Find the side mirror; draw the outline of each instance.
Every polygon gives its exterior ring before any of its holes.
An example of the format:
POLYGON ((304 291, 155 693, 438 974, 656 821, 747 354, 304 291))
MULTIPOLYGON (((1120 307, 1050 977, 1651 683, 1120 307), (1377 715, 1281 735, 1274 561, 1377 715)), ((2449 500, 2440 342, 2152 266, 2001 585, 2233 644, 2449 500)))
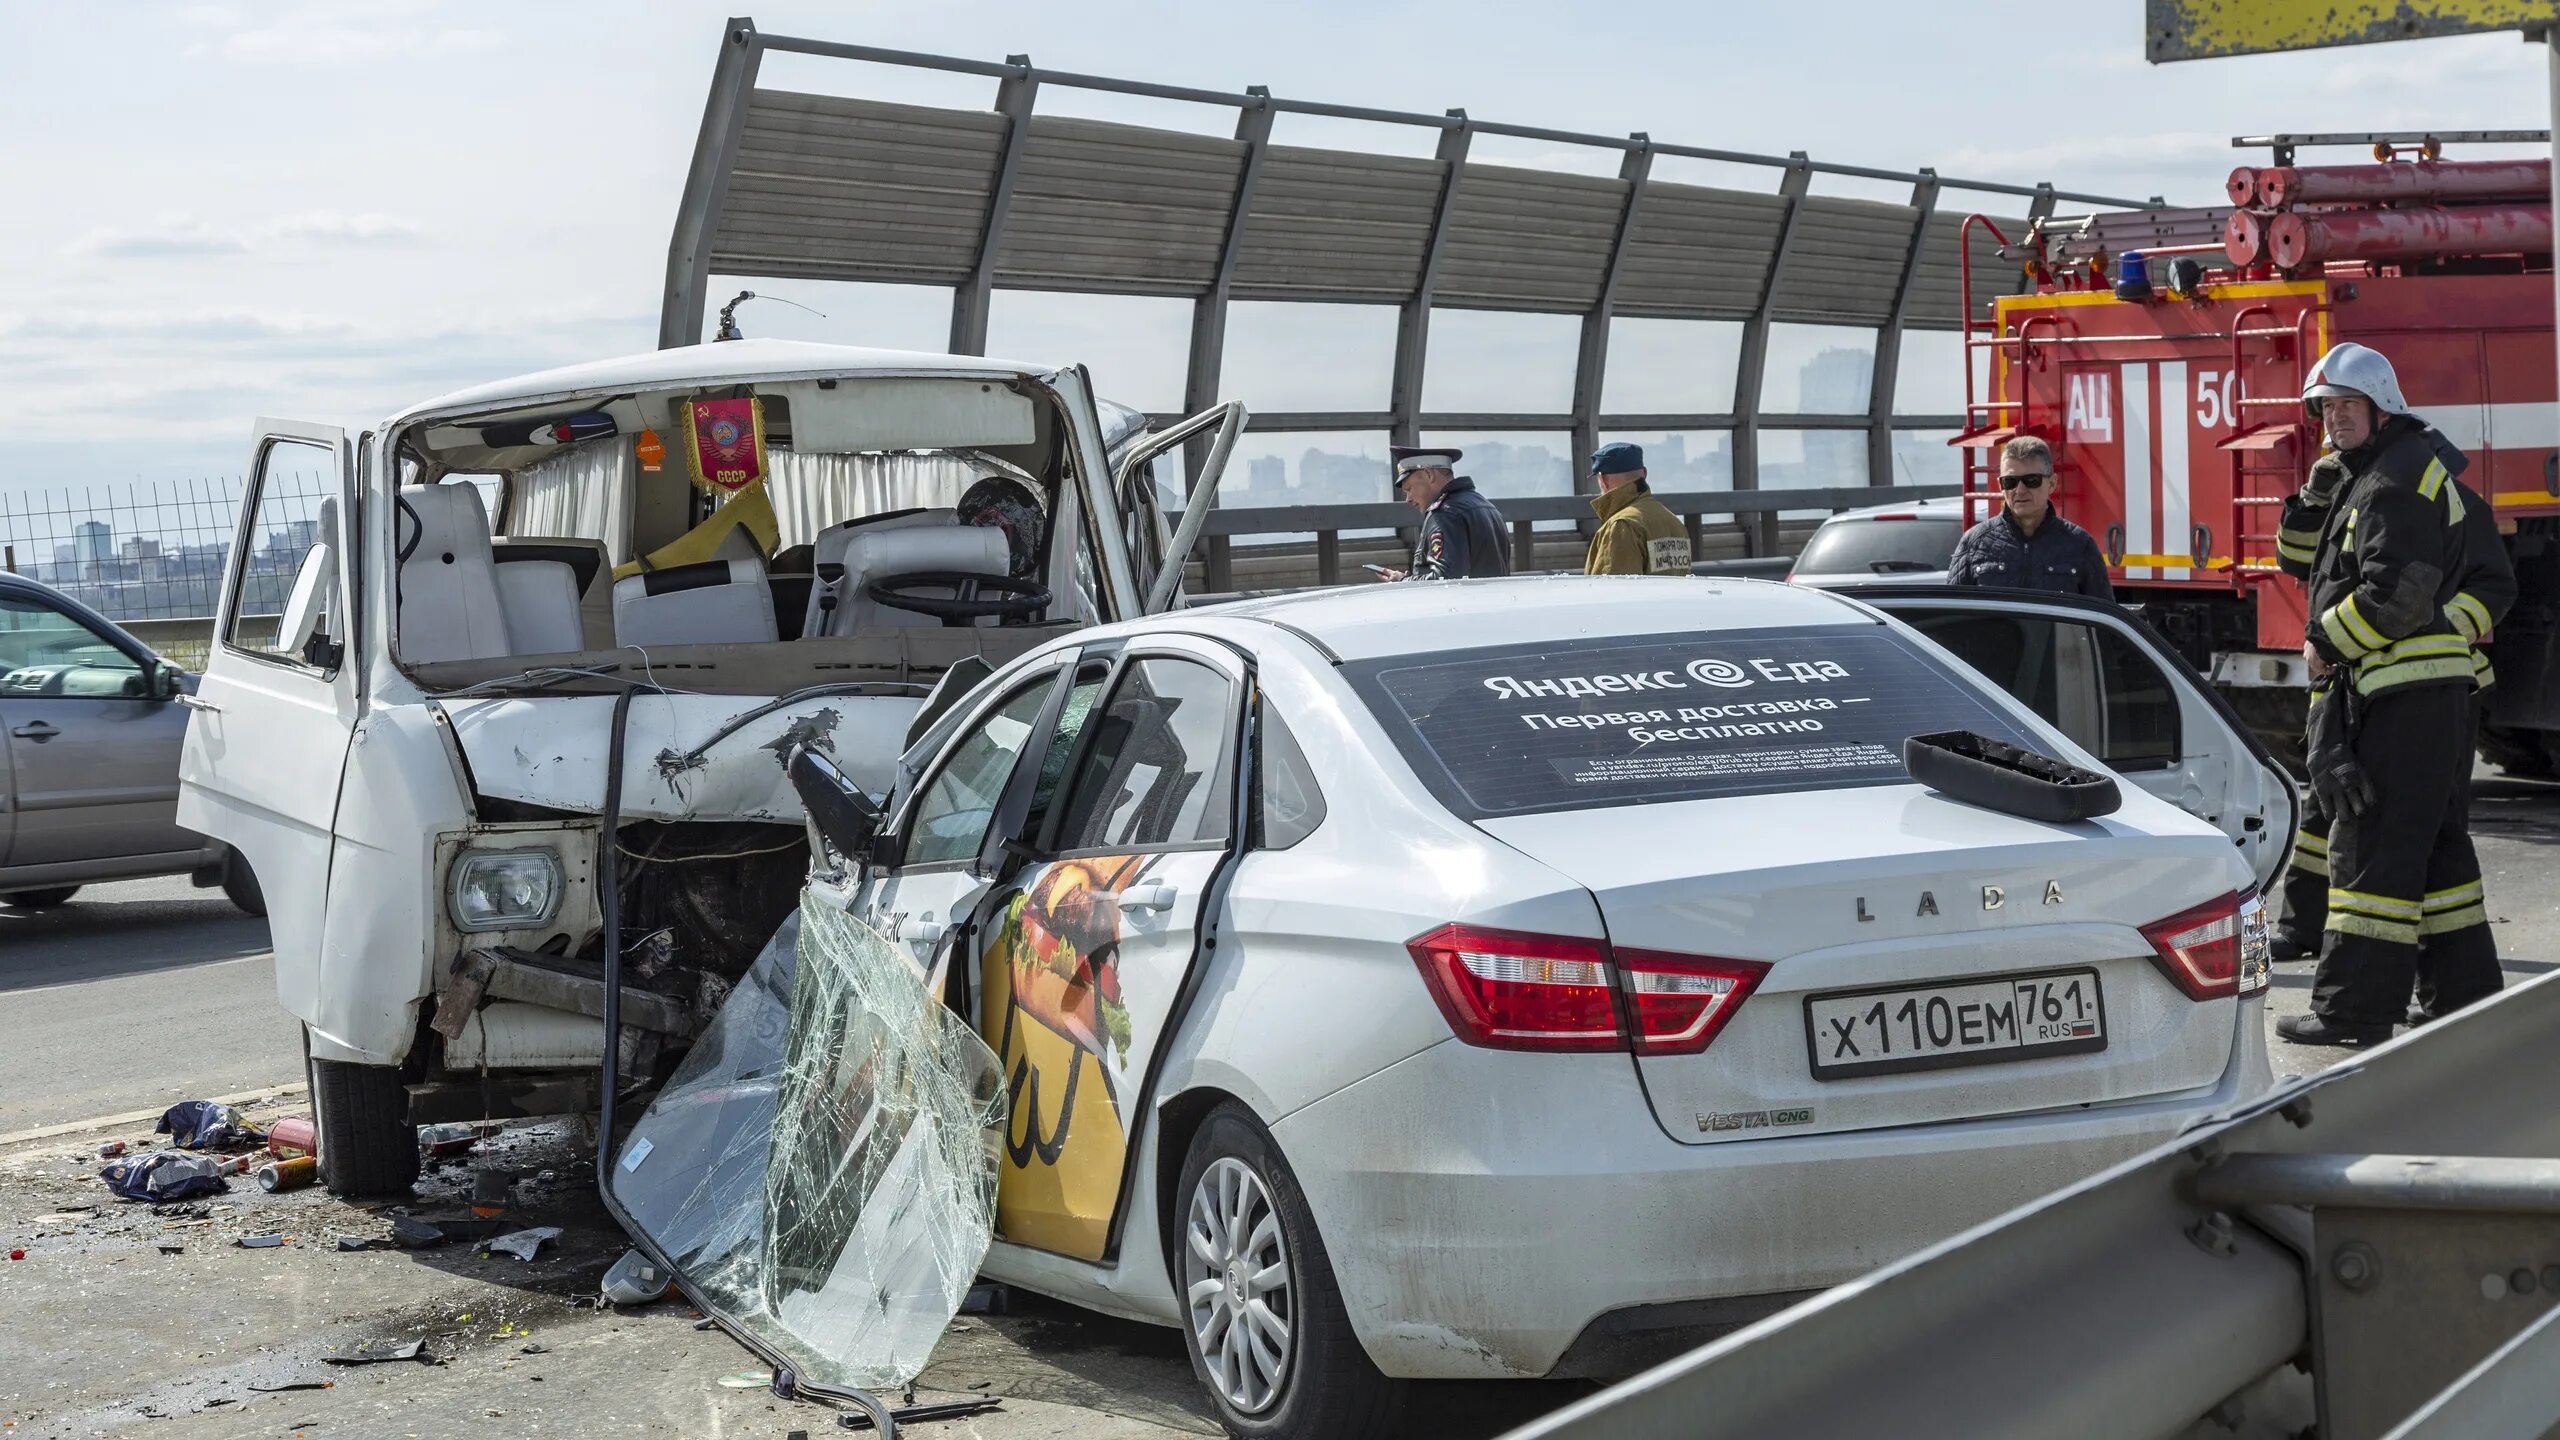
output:
POLYGON ((880 808, 826 756, 803 745, 793 747, 784 767, 806 810, 811 825, 828 846, 844 858, 868 862, 881 817, 880 808))
POLYGON ((173 701, 183 694, 185 672, 174 664, 164 660, 156 662, 151 685, 151 697, 156 700, 173 701))

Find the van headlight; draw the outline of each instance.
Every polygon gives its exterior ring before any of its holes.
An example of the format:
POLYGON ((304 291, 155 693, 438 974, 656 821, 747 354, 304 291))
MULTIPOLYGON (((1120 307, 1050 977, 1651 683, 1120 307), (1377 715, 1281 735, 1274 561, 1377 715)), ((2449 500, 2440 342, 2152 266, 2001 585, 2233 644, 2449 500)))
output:
POLYGON ((556 855, 548 849, 467 850, 458 855, 449 872, 448 911, 454 927, 466 933, 530 928, 548 923, 558 911, 562 887, 562 871, 556 855))

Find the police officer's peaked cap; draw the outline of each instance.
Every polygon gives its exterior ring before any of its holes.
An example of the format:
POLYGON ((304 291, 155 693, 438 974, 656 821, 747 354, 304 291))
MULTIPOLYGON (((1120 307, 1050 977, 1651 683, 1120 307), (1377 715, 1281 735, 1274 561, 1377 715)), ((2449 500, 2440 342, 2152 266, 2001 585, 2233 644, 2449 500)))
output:
POLYGON ((1615 442, 1598 447, 1591 456, 1591 472, 1597 474, 1622 474, 1644 469, 1645 463, 1642 448, 1638 445, 1626 442, 1615 442))
POLYGON ((1452 447, 1424 447, 1390 446, 1391 489, 1395 488, 1408 473, 1422 469, 1453 469, 1462 456, 1462 450, 1452 447))

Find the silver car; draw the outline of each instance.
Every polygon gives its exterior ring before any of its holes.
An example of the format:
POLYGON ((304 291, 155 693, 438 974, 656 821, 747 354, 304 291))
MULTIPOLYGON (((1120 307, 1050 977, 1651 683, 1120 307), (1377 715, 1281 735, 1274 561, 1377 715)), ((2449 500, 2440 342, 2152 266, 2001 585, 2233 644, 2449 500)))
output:
POLYGON ((1816 530, 1786 576, 1789 582, 1823 588, 1841 588, 1865 584, 1943 583, 1946 579, 1953 550, 1964 529, 1962 502, 1957 496, 1871 507, 1836 514, 1816 530))
POLYGON ((227 847, 177 826, 178 758, 188 717, 179 697, 192 693, 196 679, 99 614, 50 586, 13 574, 0 574, 0 908, 21 911, 49 909, 69 902, 86 883, 188 873, 201 885, 221 885, 230 899, 252 914, 265 913, 256 882, 227 847))

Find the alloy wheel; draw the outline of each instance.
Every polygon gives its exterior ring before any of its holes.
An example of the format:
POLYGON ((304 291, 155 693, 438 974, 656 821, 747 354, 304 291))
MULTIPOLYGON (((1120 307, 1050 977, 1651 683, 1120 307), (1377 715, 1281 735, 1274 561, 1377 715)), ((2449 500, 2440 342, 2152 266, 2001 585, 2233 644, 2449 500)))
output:
POLYGON ((1289 1262, 1277 1212, 1262 1178, 1242 1160, 1222 1156, 1201 1174, 1191 1198, 1185 1232, 1183 1275, 1189 1323, 1212 1384, 1232 1407, 1244 1414, 1257 1414, 1277 1402, 1288 1370, 1295 1317, 1289 1262))

